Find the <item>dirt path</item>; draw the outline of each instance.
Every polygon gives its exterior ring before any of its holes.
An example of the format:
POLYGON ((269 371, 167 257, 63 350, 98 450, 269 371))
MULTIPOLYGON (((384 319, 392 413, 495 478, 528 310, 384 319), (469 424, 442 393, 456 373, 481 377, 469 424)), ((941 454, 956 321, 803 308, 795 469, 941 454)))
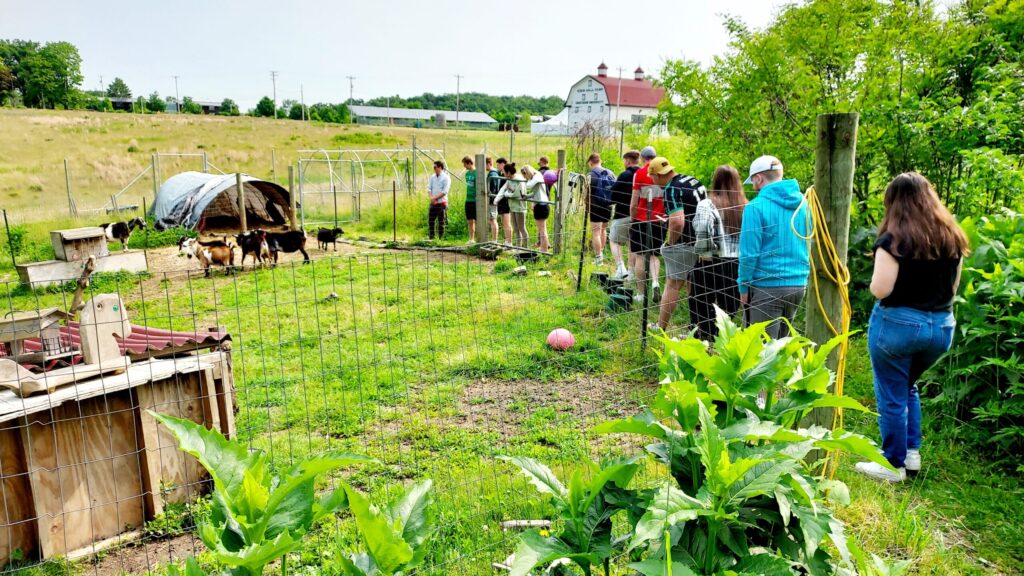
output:
POLYGON ((117 576, 125 574, 144 574, 160 565, 180 562, 191 556, 200 554, 205 548, 196 536, 190 532, 176 536, 158 540, 143 540, 136 544, 108 551, 99 555, 98 559, 92 562, 84 563, 82 573, 100 576, 117 576))

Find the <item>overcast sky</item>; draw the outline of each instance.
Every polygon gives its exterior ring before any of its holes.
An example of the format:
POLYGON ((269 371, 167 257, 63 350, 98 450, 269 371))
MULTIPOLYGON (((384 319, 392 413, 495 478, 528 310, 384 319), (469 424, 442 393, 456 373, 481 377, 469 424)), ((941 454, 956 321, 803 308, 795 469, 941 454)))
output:
POLYGON ((176 74, 181 97, 218 101, 231 96, 244 110, 272 91, 271 70, 277 71, 277 99, 298 99, 303 85, 306 103, 345 101, 349 95, 349 76, 354 76, 354 97, 455 92, 457 74, 462 75, 461 90, 503 95, 566 96, 570 85, 605 61, 614 77, 621 65, 627 78, 638 65, 655 74, 666 59, 688 58, 706 62, 727 48, 721 14, 737 15, 750 26, 762 28, 785 2, 774 0, 683 0, 649 3, 597 0, 562 2, 524 0, 510 3, 472 3, 438 0, 428 3, 411 0, 379 1, 270 2, 265 0, 192 0, 123 2, 102 5, 82 0, 0 0, 0 38, 23 38, 42 42, 64 40, 74 43, 82 56, 85 89, 97 89, 119 75, 137 95, 157 91, 162 95, 174 95, 176 74))

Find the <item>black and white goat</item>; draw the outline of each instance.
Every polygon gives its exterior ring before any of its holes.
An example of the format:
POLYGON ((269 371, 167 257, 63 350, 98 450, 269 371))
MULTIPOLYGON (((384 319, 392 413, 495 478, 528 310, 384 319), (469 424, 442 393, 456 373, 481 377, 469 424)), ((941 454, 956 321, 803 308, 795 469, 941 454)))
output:
POLYGON ((271 255, 265 232, 261 230, 253 230, 238 234, 236 238, 237 243, 241 250, 241 263, 243 267, 247 256, 252 253, 253 259, 254 268, 258 262, 269 266, 271 263, 271 255))
POLYGON ((145 229, 146 225, 145 221, 141 218, 136 217, 126 222, 118 222, 106 223, 99 226, 104 230, 104 234, 108 241, 119 241, 122 245, 123 252, 128 250, 128 242, 132 233, 136 228, 145 229))
POLYGON ((234 266, 235 245, 209 245, 213 244, 224 244, 218 240, 204 244, 193 238, 183 237, 178 242, 179 250, 190 258, 196 257, 204 271, 204 276, 209 277, 211 265, 218 265, 223 267, 226 274, 232 274, 234 266))

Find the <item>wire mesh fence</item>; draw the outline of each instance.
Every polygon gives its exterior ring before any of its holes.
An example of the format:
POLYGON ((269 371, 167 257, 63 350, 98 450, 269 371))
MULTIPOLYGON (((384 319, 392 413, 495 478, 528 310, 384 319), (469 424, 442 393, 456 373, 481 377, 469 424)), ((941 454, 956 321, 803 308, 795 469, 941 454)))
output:
MULTIPOLYGON (((277 468, 335 450, 371 455, 378 462, 330 477, 319 489, 335 487, 344 479, 381 503, 412 479, 433 479, 438 533, 418 574, 489 574, 514 551, 517 534, 505 522, 547 518, 548 507, 515 468, 497 457, 513 455, 539 458, 565 479, 589 460, 643 452, 642 444, 592 433, 594 423, 631 415, 650 402, 657 389, 657 359, 647 339, 648 323, 658 319, 660 290, 635 280, 610 278, 615 260, 595 261, 593 226, 588 175, 567 170, 550 190, 553 216, 545 224, 526 216, 527 241, 518 250, 510 236, 496 243, 507 252, 493 261, 479 250, 374 248, 345 243, 340 252, 318 253, 309 265, 287 257, 278 267, 245 267, 205 276, 172 248, 149 250, 150 273, 96 275, 83 297, 87 309, 113 293, 132 327, 130 335, 72 318, 60 319, 60 333, 84 353, 48 363, 24 361, 0 386, 0 489, 0 562, 4 573, 44 565, 100 574, 143 573, 203 552, 191 524, 208 512, 209 483, 200 467, 178 452, 173 438, 156 424, 147 410, 181 416, 217 429, 253 450, 263 451, 277 468), (89 328, 116 339, 115 370, 98 377, 83 370, 93 360, 82 350, 89 328), (72 374, 70 382, 22 399, 16 390, 48 369, 72 374), (555 328, 568 328, 576 343, 565 351, 553 350, 546 340, 555 328), (546 256, 533 245, 544 225, 555 248, 546 256)), ((343 516, 320 524, 289 566, 317 573, 352 546, 352 528, 343 516)), ((2 289, 8 319, 26 311, 75 310, 74 277, 42 288, 7 282, 2 289)), ((687 291, 708 294, 713 302, 735 299, 732 268, 713 266, 687 291)), ((685 288, 676 314, 667 325, 669 335, 686 336, 692 312, 685 288)), ((666 472, 650 462, 636 482, 651 484, 666 472)), ((35 351, 46 351, 46 336, 24 335, 35 351)), ((657 279, 657 254, 642 268, 657 279)), ((464 196, 451 199, 456 219, 464 196)), ((762 233, 781 234, 780 223, 762 233)))

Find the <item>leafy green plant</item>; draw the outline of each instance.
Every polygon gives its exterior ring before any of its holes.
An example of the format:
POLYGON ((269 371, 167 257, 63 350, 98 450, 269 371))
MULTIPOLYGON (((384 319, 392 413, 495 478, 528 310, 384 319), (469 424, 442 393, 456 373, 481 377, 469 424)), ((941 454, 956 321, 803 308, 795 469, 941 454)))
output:
POLYGON ((157 420, 168 428, 177 439, 181 450, 195 457, 209 473, 214 485, 210 518, 198 524, 198 535, 217 562, 227 567, 224 573, 234 576, 252 576, 262 574, 266 564, 282 558, 282 573, 286 572, 285 556, 301 546, 302 538, 319 519, 346 507, 348 503, 346 491, 340 488, 319 499, 315 496, 314 483, 318 475, 352 464, 371 462, 370 458, 356 454, 330 453, 314 459, 301 461, 275 475, 263 452, 250 453, 243 444, 230 441, 218 432, 191 421, 150 412, 157 420))
POLYGON ((839 429, 831 431, 815 426, 804 428, 799 423, 816 407, 841 407, 867 411, 857 402, 828 392, 834 375, 825 364, 828 355, 846 336, 838 337, 819 347, 799 335, 774 341, 764 336, 767 322, 740 329, 722 311, 718 313, 719 334, 712 354, 697 340, 677 341, 659 337, 666 349, 661 359, 662 385, 650 409, 631 419, 608 422, 597 427, 599 433, 637 433, 657 440, 646 449, 669 470, 674 482, 665 483, 648 502, 646 511, 637 524, 626 551, 648 549, 647 558, 630 566, 644 574, 716 574, 726 570, 741 574, 791 574, 793 569, 810 574, 834 574, 838 565, 852 563, 842 523, 833 514, 825 501, 848 504, 849 490, 843 483, 814 475, 818 465, 807 460, 812 450, 844 450, 889 467, 879 450, 865 437, 839 429), (760 390, 768 391, 763 405, 757 401, 760 390), (825 542, 840 556, 834 560, 825 542))
POLYGON ((616 513, 627 510, 638 504, 637 493, 625 490, 639 468, 638 457, 602 462, 597 471, 587 480, 582 469, 578 469, 570 476, 568 487, 564 486, 547 466, 531 458, 519 457, 501 457, 501 459, 514 463, 541 493, 549 495, 555 508, 555 517, 563 527, 557 535, 545 534, 537 529, 528 530, 520 538, 510 576, 526 576, 535 567, 545 565, 562 558, 567 558, 580 567, 587 576, 592 574, 595 566, 604 566, 605 576, 610 574, 609 561, 615 551, 621 550, 623 542, 612 539, 612 518, 616 513))
POLYGON ((427 480, 412 485, 403 493, 386 506, 380 509, 372 505, 367 498, 350 486, 344 486, 350 510, 354 517, 365 552, 337 555, 334 560, 334 572, 347 576, 382 576, 405 575, 422 563, 428 549, 428 544, 436 527, 430 493, 432 482, 427 480))
POLYGON ((986 452, 997 460, 1023 468, 1019 456, 1024 450, 1024 353, 1024 259, 1024 220, 1012 212, 1001 216, 963 221, 962 226, 971 241, 972 254, 965 260, 961 283, 963 288, 957 300, 956 313, 958 324, 952 348, 933 370, 938 384, 925 386, 923 392, 947 417, 955 419, 955 432, 969 441, 987 448, 986 452))

